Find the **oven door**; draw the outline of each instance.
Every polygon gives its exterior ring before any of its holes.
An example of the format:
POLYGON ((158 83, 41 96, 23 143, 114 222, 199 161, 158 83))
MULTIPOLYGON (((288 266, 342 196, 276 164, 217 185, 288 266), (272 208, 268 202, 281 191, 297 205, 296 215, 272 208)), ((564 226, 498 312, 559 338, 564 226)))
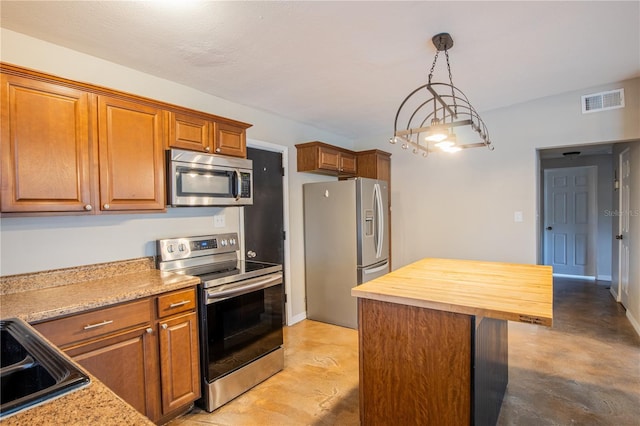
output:
POLYGON ((171 206, 207 206, 230 205, 252 205, 252 171, 248 169, 241 169, 216 165, 171 161, 168 179, 171 206))
POLYGON ((203 290, 202 319, 201 323, 203 336, 203 367, 206 381, 210 383, 219 378, 282 346, 283 342, 283 309, 284 305, 282 273, 277 273, 203 290))

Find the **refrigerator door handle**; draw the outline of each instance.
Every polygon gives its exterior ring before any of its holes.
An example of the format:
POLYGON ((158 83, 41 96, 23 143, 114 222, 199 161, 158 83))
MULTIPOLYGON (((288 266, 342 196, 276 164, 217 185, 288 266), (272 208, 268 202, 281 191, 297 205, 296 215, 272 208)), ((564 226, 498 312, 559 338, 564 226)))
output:
POLYGON ((387 269, 388 267, 388 262, 383 262, 385 263, 380 266, 372 269, 363 269, 363 274, 371 274, 380 272, 387 269))
POLYGON ((374 186, 374 195, 376 206, 376 222, 377 226, 376 237, 376 258, 380 258, 382 254, 383 243, 384 235, 384 216, 382 202, 382 198, 381 193, 380 186, 377 182, 374 186))

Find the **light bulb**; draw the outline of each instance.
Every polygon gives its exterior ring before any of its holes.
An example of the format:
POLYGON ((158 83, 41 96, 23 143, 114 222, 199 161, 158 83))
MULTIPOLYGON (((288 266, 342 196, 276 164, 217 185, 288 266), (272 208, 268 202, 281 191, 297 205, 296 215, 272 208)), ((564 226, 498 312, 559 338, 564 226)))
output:
POLYGON ((450 146, 448 147, 442 148, 442 149, 444 152, 453 153, 459 152, 462 148, 461 148, 457 146, 450 146))
POLYGON ((433 145, 435 146, 444 150, 444 149, 449 148, 454 146, 455 144, 454 142, 447 139, 444 140, 433 145))

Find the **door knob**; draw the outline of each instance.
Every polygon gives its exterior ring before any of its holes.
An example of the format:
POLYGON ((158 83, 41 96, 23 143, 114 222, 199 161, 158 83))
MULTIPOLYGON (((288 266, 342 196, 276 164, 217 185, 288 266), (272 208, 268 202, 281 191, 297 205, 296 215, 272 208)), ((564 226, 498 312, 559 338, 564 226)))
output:
POLYGON ((550 226, 546 227, 546 230, 550 230, 554 229, 550 226))
POLYGON ((616 237, 614 237, 618 240, 622 240, 623 239, 623 235, 621 233, 620 235, 616 235, 616 237))

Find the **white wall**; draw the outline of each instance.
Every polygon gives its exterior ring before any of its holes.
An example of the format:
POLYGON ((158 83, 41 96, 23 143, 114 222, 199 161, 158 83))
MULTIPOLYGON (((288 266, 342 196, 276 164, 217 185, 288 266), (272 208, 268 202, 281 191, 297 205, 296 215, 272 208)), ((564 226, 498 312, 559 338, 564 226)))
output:
MULTIPOLYGON (((4 29, 0 29, 0 60, 75 80, 96 84, 254 124, 247 132, 248 138, 290 147, 288 180, 290 190, 289 233, 291 252, 290 270, 292 293, 289 297, 294 317, 305 313, 304 288, 304 259, 302 201, 302 183, 322 179, 317 176, 296 172, 295 143, 318 140, 348 148, 352 146, 351 140, 320 130, 314 127, 215 97, 182 85, 4 29)), ((1 231, 0 272, 4 275, 109 261, 144 256, 153 254, 151 241, 169 235, 215 232, 221 231, 212 228, 212 215, 216 213, 210 209, 189 209, 194 211, 187 214, 175 209, 166 214, 150 215, 125 215, 98 217, 1 218, 1 231)))

